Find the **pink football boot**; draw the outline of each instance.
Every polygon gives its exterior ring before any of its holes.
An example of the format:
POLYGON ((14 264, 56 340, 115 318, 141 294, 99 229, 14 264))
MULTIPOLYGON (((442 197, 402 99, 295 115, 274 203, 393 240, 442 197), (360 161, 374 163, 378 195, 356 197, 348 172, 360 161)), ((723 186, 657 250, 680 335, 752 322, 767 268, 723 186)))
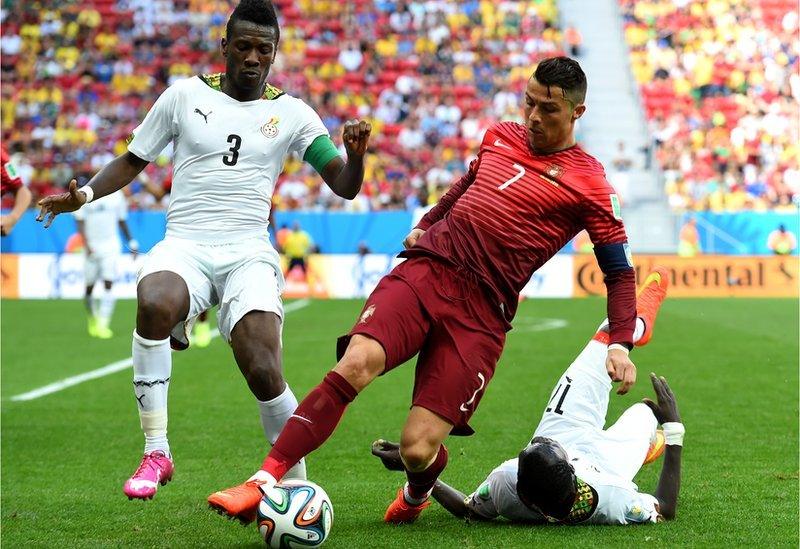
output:
POLYGON ((123 490, 130 500, 135 498, 142 499, 152 499, 156 492, 159 484, 164 485, 171 480, 174 472, 174 465, 172 459, 166 455, 163 451, 157 450, 143 456, 141 464, 131 478, 127 480, 124 485, 123 490))

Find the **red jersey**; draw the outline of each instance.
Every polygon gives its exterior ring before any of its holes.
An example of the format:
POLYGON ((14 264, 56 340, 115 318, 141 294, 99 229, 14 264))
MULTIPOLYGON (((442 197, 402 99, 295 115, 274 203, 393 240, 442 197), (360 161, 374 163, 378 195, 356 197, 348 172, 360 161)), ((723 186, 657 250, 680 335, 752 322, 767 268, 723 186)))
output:
POLYGON ((16 193, 23 184, 21 179, 18 175, 13 165, 10 161, 10 157, 3 146, 0 153, 1 170, 2 180, 0 188, 0 195, 4 195, 7 193, 16 193))
MULTIPOLYGON (((421 220, 418 227, 426 231, 413 248, 402 252, 401 256, 431 255, 474 273, 495 296, 507 320, 511 321, 516 311, 520 293, 534 272, 582 230, 586 229, 595 246, 626 243, 627 239, 615 192, 606 180, 602 165, 577 145, 553 154, 536 155, 529 148, 526 126, 511 122, 501 122, 490 127, 485 135, 476 158, 470 165, 468 171, 421 220)), ((612 329, 621 322, 626 326, 621 340, 630 343, 635 322, 635 285, 631 276, 631 288, 626 289, 625 313, 612 319, 612 329)))

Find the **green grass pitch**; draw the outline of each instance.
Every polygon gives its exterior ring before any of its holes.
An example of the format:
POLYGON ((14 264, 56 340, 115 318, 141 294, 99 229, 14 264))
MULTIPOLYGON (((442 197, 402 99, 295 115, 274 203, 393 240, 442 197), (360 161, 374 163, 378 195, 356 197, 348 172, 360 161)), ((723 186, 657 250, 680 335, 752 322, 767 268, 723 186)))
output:
MULTIPOLYGON (((409 364, 376 381, 350 408, 336 434, 309 459, 310 478, 325 487, 334 503, 335 519, 328 547, 478 548, 589 546, 798 546, 798 309, 796 300, 666 300, 652 343, 632 355, 639 368, 639 382, 628 397, 612 396, 609 417, 614 421, 624 408, 652 392, 646 377, 650 370, 666 376, 675 391, 687 430, 678 518, 669 524, 635 527, 531 527, 503 524, 465 524, 434 504, 415 525, 396 527, 382 524, 382 514, 403 478, 385 470, 369 454, 370 443, 379 437, 397 439, 409 403, 413 368, 409 364)), ((257 529, 227 521, 206 509, 206 495, 244 480, 260 463, 266 449, 255 404, 224 342, 216 338, 209 348, 175 354, 170 397, 170 438, 176 461, 176 478, 150 502, 128 501, 120 487, 138 463, 142 445, 129 369, 31 401, 13 402, 11 396, 129 357, 134 302, 118 303, 112 340, 100 341, 86 337, 84 315, 80 301, 2 301, 2 542, 5 547, 261 547, 257 529)), ((530 437, 555 381, 590 336, 604 313, 605 300, 524 300, 496 375, 473 421, 475 437, 449 439, 450 463, 442 478, 469 493, 495 465, 515 454, 530 437)), ((287 316, 284 334, 284 372, 300 398, 334 365, 334 338, 348 329, 360 310, 361 301, 317 301, 287 316)), ((642 490, 654 490, 661 460, 643 469, 636 480, 642 490)))

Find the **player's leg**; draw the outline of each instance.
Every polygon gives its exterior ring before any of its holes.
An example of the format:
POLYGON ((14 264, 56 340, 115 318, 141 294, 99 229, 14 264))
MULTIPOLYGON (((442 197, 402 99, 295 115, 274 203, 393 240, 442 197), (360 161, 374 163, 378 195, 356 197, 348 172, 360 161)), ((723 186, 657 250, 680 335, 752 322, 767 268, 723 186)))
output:
POLYGON ((435 283, 429 282, 432 292, 425 295, 425 303, 435 311, 435 320, 417 362, 412 410, 401 435, 400 452, 406 469, 407 481, 387 510, 383 520, 394 523, 413 522, 426 506, 436 480, 447 465, 447 449, 442 443, 448 434, 460 435, 473 434, 468 422, 478 405, 492 377, 504 345, 507 326, 500 311, 490 302, 475 281, 441 264, 434 267, 435 283))
POLYGON ((153 498, 159 483, 163 484, 171 479, 174 468, 167 436, 167 399, 172 365, 171 361, 170 332, 189 316, 211 306, 210 284, 190 252, 174 241, 164 240, 150 251, 142 268, 137 288, 137 311, 136 328, 133 335, 132 354, 134 375, 133 387, 145 440, 144 456, 138 469, 125 484, 123 492, 131 498, 153 498))
POLYGON ((112 290, 113 286, 113 281, 116 277, 117 254, 111 253, 100 256, 100 271, 103 282, 103 292, 100 297, 97 318, 97 329, 98 337, 107 339, 113 337, 113 333, 110 329, 110 323, 115 303, 115 298, 112 290))
POLYGON ((599 466, 610 472, 629 480, 633 479, 641 467, 657 434, 657 427, 658 423, 651 409, 645 404, 640 402, 628 408, 613 425, 603 432, 603 437, 598 442, 598 449, 596 453, 600 461, 599 466))
POLYGON ((448 453, 443 443, 453 428, 453 424, 435 413, 420 406, 413 406, 402 431, 400 446, 400 455, 406 472, 407 482, 398 492, 396 498, 387 509, 383 520, 394 523, 412 523, 426 507, 430 505, 429 498, 437 479, 447 465, 448 453))
POLYGON ((99 265, 95 260, 93 255, 87 254, 85 257, 84 269, 85 281, 85 288, 84 303, 88 314, 87 327, 87 331, 91 337, 97 337, 97 308, 93 298, 93 290, 99 275, 99 265))
POLYGON ((323 444, 335 430, 347 407, 364 388, 381 373, 404 362, 416 354, 427 334, 429 323, 420 302, 411 287, 392 272, 382 279, 367 301, 357 323, 348 335, 340 339, 337 351, 339 362, 302 401, 286 424, 259 471, 244 484, 212 494, 208 499, 210 505, 219 512, 246 521, 252 520, 261 497, 259 486, 272 484, 281 479, 293 465, 323 444))

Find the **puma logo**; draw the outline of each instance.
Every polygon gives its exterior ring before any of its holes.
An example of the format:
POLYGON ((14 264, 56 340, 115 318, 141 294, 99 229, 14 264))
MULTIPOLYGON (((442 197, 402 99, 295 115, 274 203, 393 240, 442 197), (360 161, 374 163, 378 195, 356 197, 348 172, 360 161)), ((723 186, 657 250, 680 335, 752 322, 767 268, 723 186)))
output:
POLYGON ((140 395, 142 396, 135 396, 139 404, 139 406, 143 408, 143 402, 142 402, 145 397, 145 394, 140 395))
POLYGON ((199 108, 195 108, 194 111, 194 113, 200 114, 204 119, 206 123, 208 122, 207 117, 214 111, 208 111, 210 112, 206 114, 202 112, 199 108))

